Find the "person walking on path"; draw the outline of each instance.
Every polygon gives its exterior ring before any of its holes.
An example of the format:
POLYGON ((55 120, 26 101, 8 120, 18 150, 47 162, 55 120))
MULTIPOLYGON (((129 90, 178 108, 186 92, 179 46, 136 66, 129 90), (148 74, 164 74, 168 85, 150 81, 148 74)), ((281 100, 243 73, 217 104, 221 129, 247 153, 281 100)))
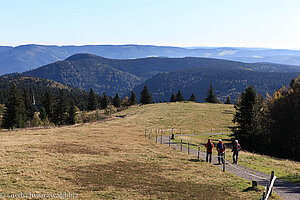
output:
POLYGON ((206 160, 206 162, 210 161, 208 162, 211 163, 212 157, 212 153, 214 146, 214 145, 211 141, 211 139, 208 139, 207 145, 206 143, 205 146, 207 151, 206 160))
POLYGON ((222 164, 220 162, 221 160, 223 164, 224 162, 225 149, 225 145, 224 145, 222 140, 220 139, 219 138, 219 143, 217 144, 218 158, 218 164, 222 164))
POLYGON ((240 143, 239 145, 238 140, 235 140, 234 143, 232 151, 233 153, 233 165, 234 163, 237 164, 238 162, 238 156, 240 149, 241 151, 240 143))

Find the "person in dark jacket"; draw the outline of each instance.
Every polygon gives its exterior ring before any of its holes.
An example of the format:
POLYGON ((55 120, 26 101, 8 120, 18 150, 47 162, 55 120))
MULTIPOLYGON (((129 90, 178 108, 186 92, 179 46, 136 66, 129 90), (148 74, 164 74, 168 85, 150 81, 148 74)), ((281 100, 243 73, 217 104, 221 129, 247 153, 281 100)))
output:
POLYGON ((211 163, 212 157, 212 153, 214 146, 214 145, 211 141, 211 139, 208 139, 207 145, 206 143, 205 146, 207 151, 206 160, 206 162, 210 161, 208 162, 211 163))
POLYGON ((233 165, 234 163, 237 164, 238 162, 238 156, 240 149, 241 151, 240 143, 239 145, 238 140, 235 140, 233 146, 232 153, 233 151, 233 165))
POLYGON ((219 144, 218 142, 216 149, 217 147, 218 155, 218 163, 219 165, 221 160, 223 164, 224 162, 225 148, 225 146, 222 141, 223 140, 219 139, 219 144))

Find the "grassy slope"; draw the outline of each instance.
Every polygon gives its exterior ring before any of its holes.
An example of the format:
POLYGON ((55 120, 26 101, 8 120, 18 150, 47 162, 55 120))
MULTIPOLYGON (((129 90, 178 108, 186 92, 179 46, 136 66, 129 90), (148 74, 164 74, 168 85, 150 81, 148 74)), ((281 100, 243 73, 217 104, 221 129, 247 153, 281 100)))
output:
MULTIPOLYGON (((152 140, 144 139, 144 127, 166 127, 168 123, 173 123, 171 127, 191 128, 191 125, 202 131, 208 131, 212 128, 223 130, 225 126, 227 115, 213 110, 211 117, 203 117, 209 124, 192 119, 186 120, 185 115, 194 118, 196 114, 192 114, 194 108, 201 110, 198 117, 207 112, 211 105, 205 104, 173 104, 161 104, 130 108, 120 114, 127 114, 126 118, 74 127, 66 127, 42 130, 26 130, 1 133, 0 166, 0 192, 11 193, 27 192, 38 193, 75 192, 79 194, 79 199, 258 199, 263 191, 248 191, 250 183, 229 173, 224 173, 218 168, 204 162, 194 162, 192 157, 163 145, 156 144, 152 140), (213 115, 220 116, 220 124, 213 123, 213 115), (176 121, 176 113, 182 113, 176 121), (160 120, 153 118, 154 115, 160 116, 160 120)), ((221 105, 215 105, 220 106, 219 111, 226 109, 230 110, 232 107, 221 105)))

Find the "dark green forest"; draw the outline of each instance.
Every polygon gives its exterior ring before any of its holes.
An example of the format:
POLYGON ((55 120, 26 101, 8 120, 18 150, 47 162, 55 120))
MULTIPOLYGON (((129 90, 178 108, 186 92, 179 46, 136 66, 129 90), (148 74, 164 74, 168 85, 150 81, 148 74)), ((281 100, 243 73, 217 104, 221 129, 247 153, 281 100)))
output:
MULTIPOLYGON (((220 101, 225 102, 228 97, 234 102, 248 85, 253 85, 259 93, 265 97, 267 93, 271 94, 284 85, 289 85, 290 80, 297 77, 298 73, 288 73, 266 72, 251 71, 242 69, 236 69, 228 68, 230 69, 215 67, 208 68, 194 68, 171 72, 160 73, 149 79, 144 82, 148 87, 152 94, 153 100, 156 102, 163 101, 169 101, 172 94, 174 94, 180 89, 185 100, 190 97, 193 92, 197 98, 197 102, 205 102, 208 88, 213 85, 215 94, 220 101)), ((144 85, 139 85, 134 88, 135 91, 140 91, 144 85)))
POLYGON ((272 95, 264 99, 255 90, 253 86, 248 86, 241 95, 235 105, 236 111, 233 122, 236 123, 236 127, 232 127, 234 137, 242 144, 243 148, 249 151, 262 153, 278 157, 300 161, 300 77, 291 80, 289 87, 283 87, 278 90, 272 95))
POLYGON ((245 63, 218 59, 206 58, 195 58, 191 57, 181 58, 165 58, 155 57, 135 59, 110 59, 97 56, 90 54, 76 54, 62 61, 57 62, 23 73, 24 75, 44 78, 56 81, 65 85, 83 89, 87 91, 93 88, 95 93, 102 94, 104 91, 108 96, 113 96, 117 93, 123 98, 130 95, 130 91, 134 89, 139 99, 139 93, 146 84, 152 93, 153 101, 158 102, 163 101, 168 101, 173 93, 176 94, 179 89, 185 99, 189 98, 192 93, 194 93, 198 102, 204 102, 207 89, 211 83, 214 87, 217 98, 224 102, 228 96, 234 101, 249 84, 253 84, 260 94, 272 93, 278 88, 289 83, 290 79, 297 77, 298 72, 286 72, 286 69, 297 69, 292 66, 269 63, 245 63))

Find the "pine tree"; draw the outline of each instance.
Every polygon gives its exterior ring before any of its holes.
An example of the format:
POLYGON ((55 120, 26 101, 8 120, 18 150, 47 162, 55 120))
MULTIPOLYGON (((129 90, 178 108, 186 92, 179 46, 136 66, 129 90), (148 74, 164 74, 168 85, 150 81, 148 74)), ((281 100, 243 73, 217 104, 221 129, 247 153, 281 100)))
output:
POLYGON ((42 107, 44 107, 46 114, 48 118, 51 122, 54 122, 54 117, 53 119, 54 113, 54 108, 53 106, 54 102, 51 90, 47 90, 49 91, 46 91, 42 99, 42 107))
POLYGON ((189 101, 197 102, 196 101, 196 97, 193 92, 191 96, 189 99, 189 101))
POLYGON ((65 94, 63 90, 60 90, 59 98, 57 103, 55 107, 54 114, 54 123, 57 125, 62 125, 67 124, 68 112, 69 111, 68 104, 65 94))
POLYGON ((152 101, 152 97, 146 85, 145 85, 142 91, 141 92, 140 103, 143 104, 150 104, 154 101, 152 101))
POLYGON ((13 85, 11 90, 10 90, 8 103, 6 104, 6 108, 2 121, 2 126, 7 129, 14 128, 21 128, 25 127, 26 114, 23 100, 20 95, 20 91, 17 89, 16 85, 13 85))
POLYGON ((134 90, 133 92, 132 90, 131 95, 129 99, 129 105, 133 105, 137 104, 137 101, 136 96, 134 90))
POLYGON ((39 116, 42 121, 46 120, 47 118, 47 116, 45 108, 43 106, 40 108, 40 112, 39 116))
POLYGON ((75 107, 74 103, 72 103, 69 109, 68 114, 68 118, 67 123, 71 125, 75 124, 76 111, 76 107, 75 107))
POLYGON ((228 96, 225 102, 225 104, 231 104, 231 101, 229 96, 228 96))
POLYGON ((176 102, 176 98, 175 94, 172 94, 170 100, 170 102, 176 102))
POLYGON ((211 84, 209 90, 208 88, 207 96, 205 100, 206 102, 211 103, 218 103, 218 101, 213 91, 213 87, 211 84))
POLYGON ((114 96, 112 103, 113 101, 113 106, 117 108, 119 108, 121 105, 121 101, 119 97, 118 93, 116 93, 115 98, 114 96))
POLYGON ((185 101, 185 100, 180 90, 178 90, 178 92, 176 96, 176 101, 185 101))
POLYGON ((92 88, 91 88, 89 93, 88 100, 88 110, 91 111, 96 110, 98 107, 98 102, 95 94, 92 88))
POLYGON ((26 112, 26 122, 27 120, 31 121, 34 115, 34 114, 37 110, 35 106, 34 106, 30 97, 29 94, 26 89, 24 89, 23 96, 24 103, 26 112))
POLYGON ((255 143, 256 145, 257 136, 260 132, 259 121, 258 123, 259 118, 258 113, 259 115, 260 110, 263 106, 258 103, 262 101, 258 99, 262 99, 256 93, 256 92, 252 86, 248 86, 244 92, 242 93, 240 98, 236 103, 235 105, 236 113, 234 116, 233 122, 237 124, 237 126, 231 128, 233 132, 234 137, 240 141, 243 145, 243 148, 252 151, 256 150, 255 143))
POLYGON ((109 98, 104 91, 101 98, 101 107, 102 109, 106 109, 109 104, 109 98))

